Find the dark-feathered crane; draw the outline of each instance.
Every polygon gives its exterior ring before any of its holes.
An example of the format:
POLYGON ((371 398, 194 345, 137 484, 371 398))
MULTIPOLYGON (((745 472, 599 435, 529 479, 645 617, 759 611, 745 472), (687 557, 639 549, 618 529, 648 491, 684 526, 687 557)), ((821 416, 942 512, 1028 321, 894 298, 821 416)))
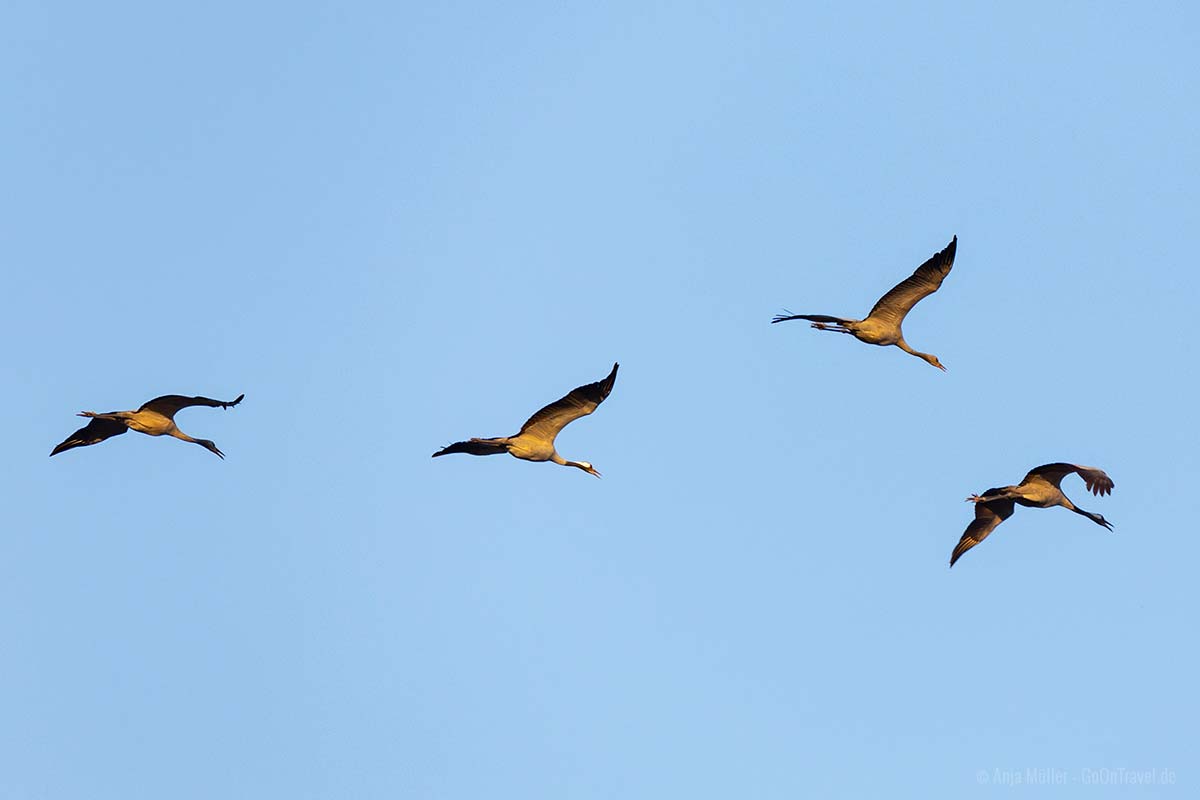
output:
POLYGON ((901 327, 905 316, 920 300, 937 291, 952 268, 956 252, 956 235, 947 247, 927 260, 908 278, 893 288, 878 301, 864 320, 859 320, 822 315, 803 315, 781 314, 772 319, 772 323, 798 319, 809 320, 816 329, 850 334, 862 342, 882 346, 894 345, 944 371, 945 369, 936 356, 914 350, 905 341, 901 327))
POLYGON ((1061 490, 1060 483, 1065 476, 1076 472, 1084 480, 1086 488, 1097 496, 1111 494, 1114 484, 1107 474, 1098 468, 1062 463, 1053 463, 1037 467, 1029 471, 1019 485, 989 489, 981 495, 971 495, 966 501, 975 503, 975 519, 967 528, 952 553, 950 567, 967 551, 981 542, 1002 522, 1014 513, 1014 503, 1027 507, 1046 508, 1060 505, 1110 530, 1112 526, 1102 515, 1077 508, 1061 490))
POLYGON ((80 412, 78 416, 92 418, 89 424, 78 430, 52 450, 51 456, 72 448, 96 444, 130 429, 153 436, 169 435, 182 440, 199 444, 223 459, 223 454, 211 440, 192 438, 178 429, 173 418, 179 410, 193 406, 219 407, 225 409, 236 406, 245 398, 243 394, 230 402, 216 400, 204 397, 188 397, 176 395, 161 396, 145 403, 137 411, 122 411, 99 414, 94 412, 80 412))
POLYGON ((555 438, 565 426, 575 420, 592 413, 609 395, 614 385, 619 364, 614 363, 612 370, 603 380, 578 387, 561 399, 542 408, 526 421, 518 434, 510 437, 476 438, 454 443, 434 453, 433 457, 456 453, 464 453, 480 456, 507 453, 521 459, 539 462, 550 461, 560 465, 576 467, 599 478, 601 474, 587 461, 568 461, 558 454, 554 445, 555 438))

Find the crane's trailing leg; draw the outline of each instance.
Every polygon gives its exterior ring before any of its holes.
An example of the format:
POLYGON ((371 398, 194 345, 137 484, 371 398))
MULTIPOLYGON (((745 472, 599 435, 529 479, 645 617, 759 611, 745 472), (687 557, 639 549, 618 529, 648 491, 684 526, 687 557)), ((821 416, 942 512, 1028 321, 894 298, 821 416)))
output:
POLYGON ((848 329, 841 326, 836 327, 819 322, 811 323, 811 327, 819 330, 842 333, 849 334, 853 333, 848 329))

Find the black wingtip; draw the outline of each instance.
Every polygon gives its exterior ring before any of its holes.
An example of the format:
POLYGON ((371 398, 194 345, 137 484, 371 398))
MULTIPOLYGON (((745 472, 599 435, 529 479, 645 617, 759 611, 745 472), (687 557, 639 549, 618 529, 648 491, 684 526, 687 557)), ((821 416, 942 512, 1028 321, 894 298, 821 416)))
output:
POLYGON ((952 553, 949 565, 952 568, 957 561, 967 552, 974 548, 979 542, 973 542, 964 547, 964 542, 960 541, 955 547, 952 553))
POLYGON ((613 368, 607 376, 599 382, 602 394, 601 401, 606 398, 614 386, 620 363, 614 362, 613 368))

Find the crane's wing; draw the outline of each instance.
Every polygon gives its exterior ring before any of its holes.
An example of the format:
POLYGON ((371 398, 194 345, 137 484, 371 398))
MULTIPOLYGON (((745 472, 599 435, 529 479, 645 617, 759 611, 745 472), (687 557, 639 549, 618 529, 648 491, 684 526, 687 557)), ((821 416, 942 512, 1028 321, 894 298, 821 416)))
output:
POLYGON ((241 394, 233 401, 221 401, 199 396, 191 397, 176 395, 166 395, 151 400, 143 404, 138 410, 150 410, 172 419, 176 412, 184 408, 194 406, 220 407, 224 409, 235 406, 243 400, 245 394, 241 394))
POLYGON ((1096 495, 1110 495, 1115 484, 1102 469, 1059 462, 1040 466, 1029 471, 1021 483, 1027 482, 1037 475, 1061 489, 1060 484, 1064 477, 1073 473, 1078 473, 1085 483, 1087 490, 1096 495))
POLYGON ((605 379, 576 388, 563 398, 540 409, 524 423, 518 435, 530 434, 552 442, 562 428, 574 420, 592 413, 609 395, 614 385, 619 364, 615 362, 612 371, 605 379))
POLYGON ((935 254, 915 270, 911 276, 893 288, 879 300, 871 310, 868 317, 882 318, 898 325, 912 308, 922 299, 938 290, 944 279, 950 272, 955 258, 957 238, 955 235, 950 244, 940 252, 935 254))
POLYGON ((507 453, 506 439, 486 439, 472 438, 471 440, 452 443, 431 455, 435 457, 457 453, 464 453, 481 456, 507 453))
MULTIPOLYGON (((975 504, 975 519, 969 524, 952 553, 950 567, 966 552, 981 542, 1002 522, 1014 513, 1014 500, 1002 499, 975 504)), ((992 488, 984 492, 983 496, 1003 490, 998 488, 992 488)))
POLYGON ((64 451, 77 447, 92 445, 126 432, 127 428, 122 422, 108 419, 94 418, 86 426, 76 431, 69 437, 53 449, 50 455, 52 456, 64 451))

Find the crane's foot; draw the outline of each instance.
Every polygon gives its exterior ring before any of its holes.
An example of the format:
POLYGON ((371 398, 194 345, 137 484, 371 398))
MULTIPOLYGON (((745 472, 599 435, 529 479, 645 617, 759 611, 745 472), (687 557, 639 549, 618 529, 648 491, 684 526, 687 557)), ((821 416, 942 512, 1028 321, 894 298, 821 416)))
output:
POLYGON ((967 498, 965 502, 969 502, 978 503, 983 501, 984 499, 981 495, 973 494, 967 498))
POLYGON ((818 322, 811 323, 811 327, 820 330, 827 330, 829 329, 825 323, 818 322))

